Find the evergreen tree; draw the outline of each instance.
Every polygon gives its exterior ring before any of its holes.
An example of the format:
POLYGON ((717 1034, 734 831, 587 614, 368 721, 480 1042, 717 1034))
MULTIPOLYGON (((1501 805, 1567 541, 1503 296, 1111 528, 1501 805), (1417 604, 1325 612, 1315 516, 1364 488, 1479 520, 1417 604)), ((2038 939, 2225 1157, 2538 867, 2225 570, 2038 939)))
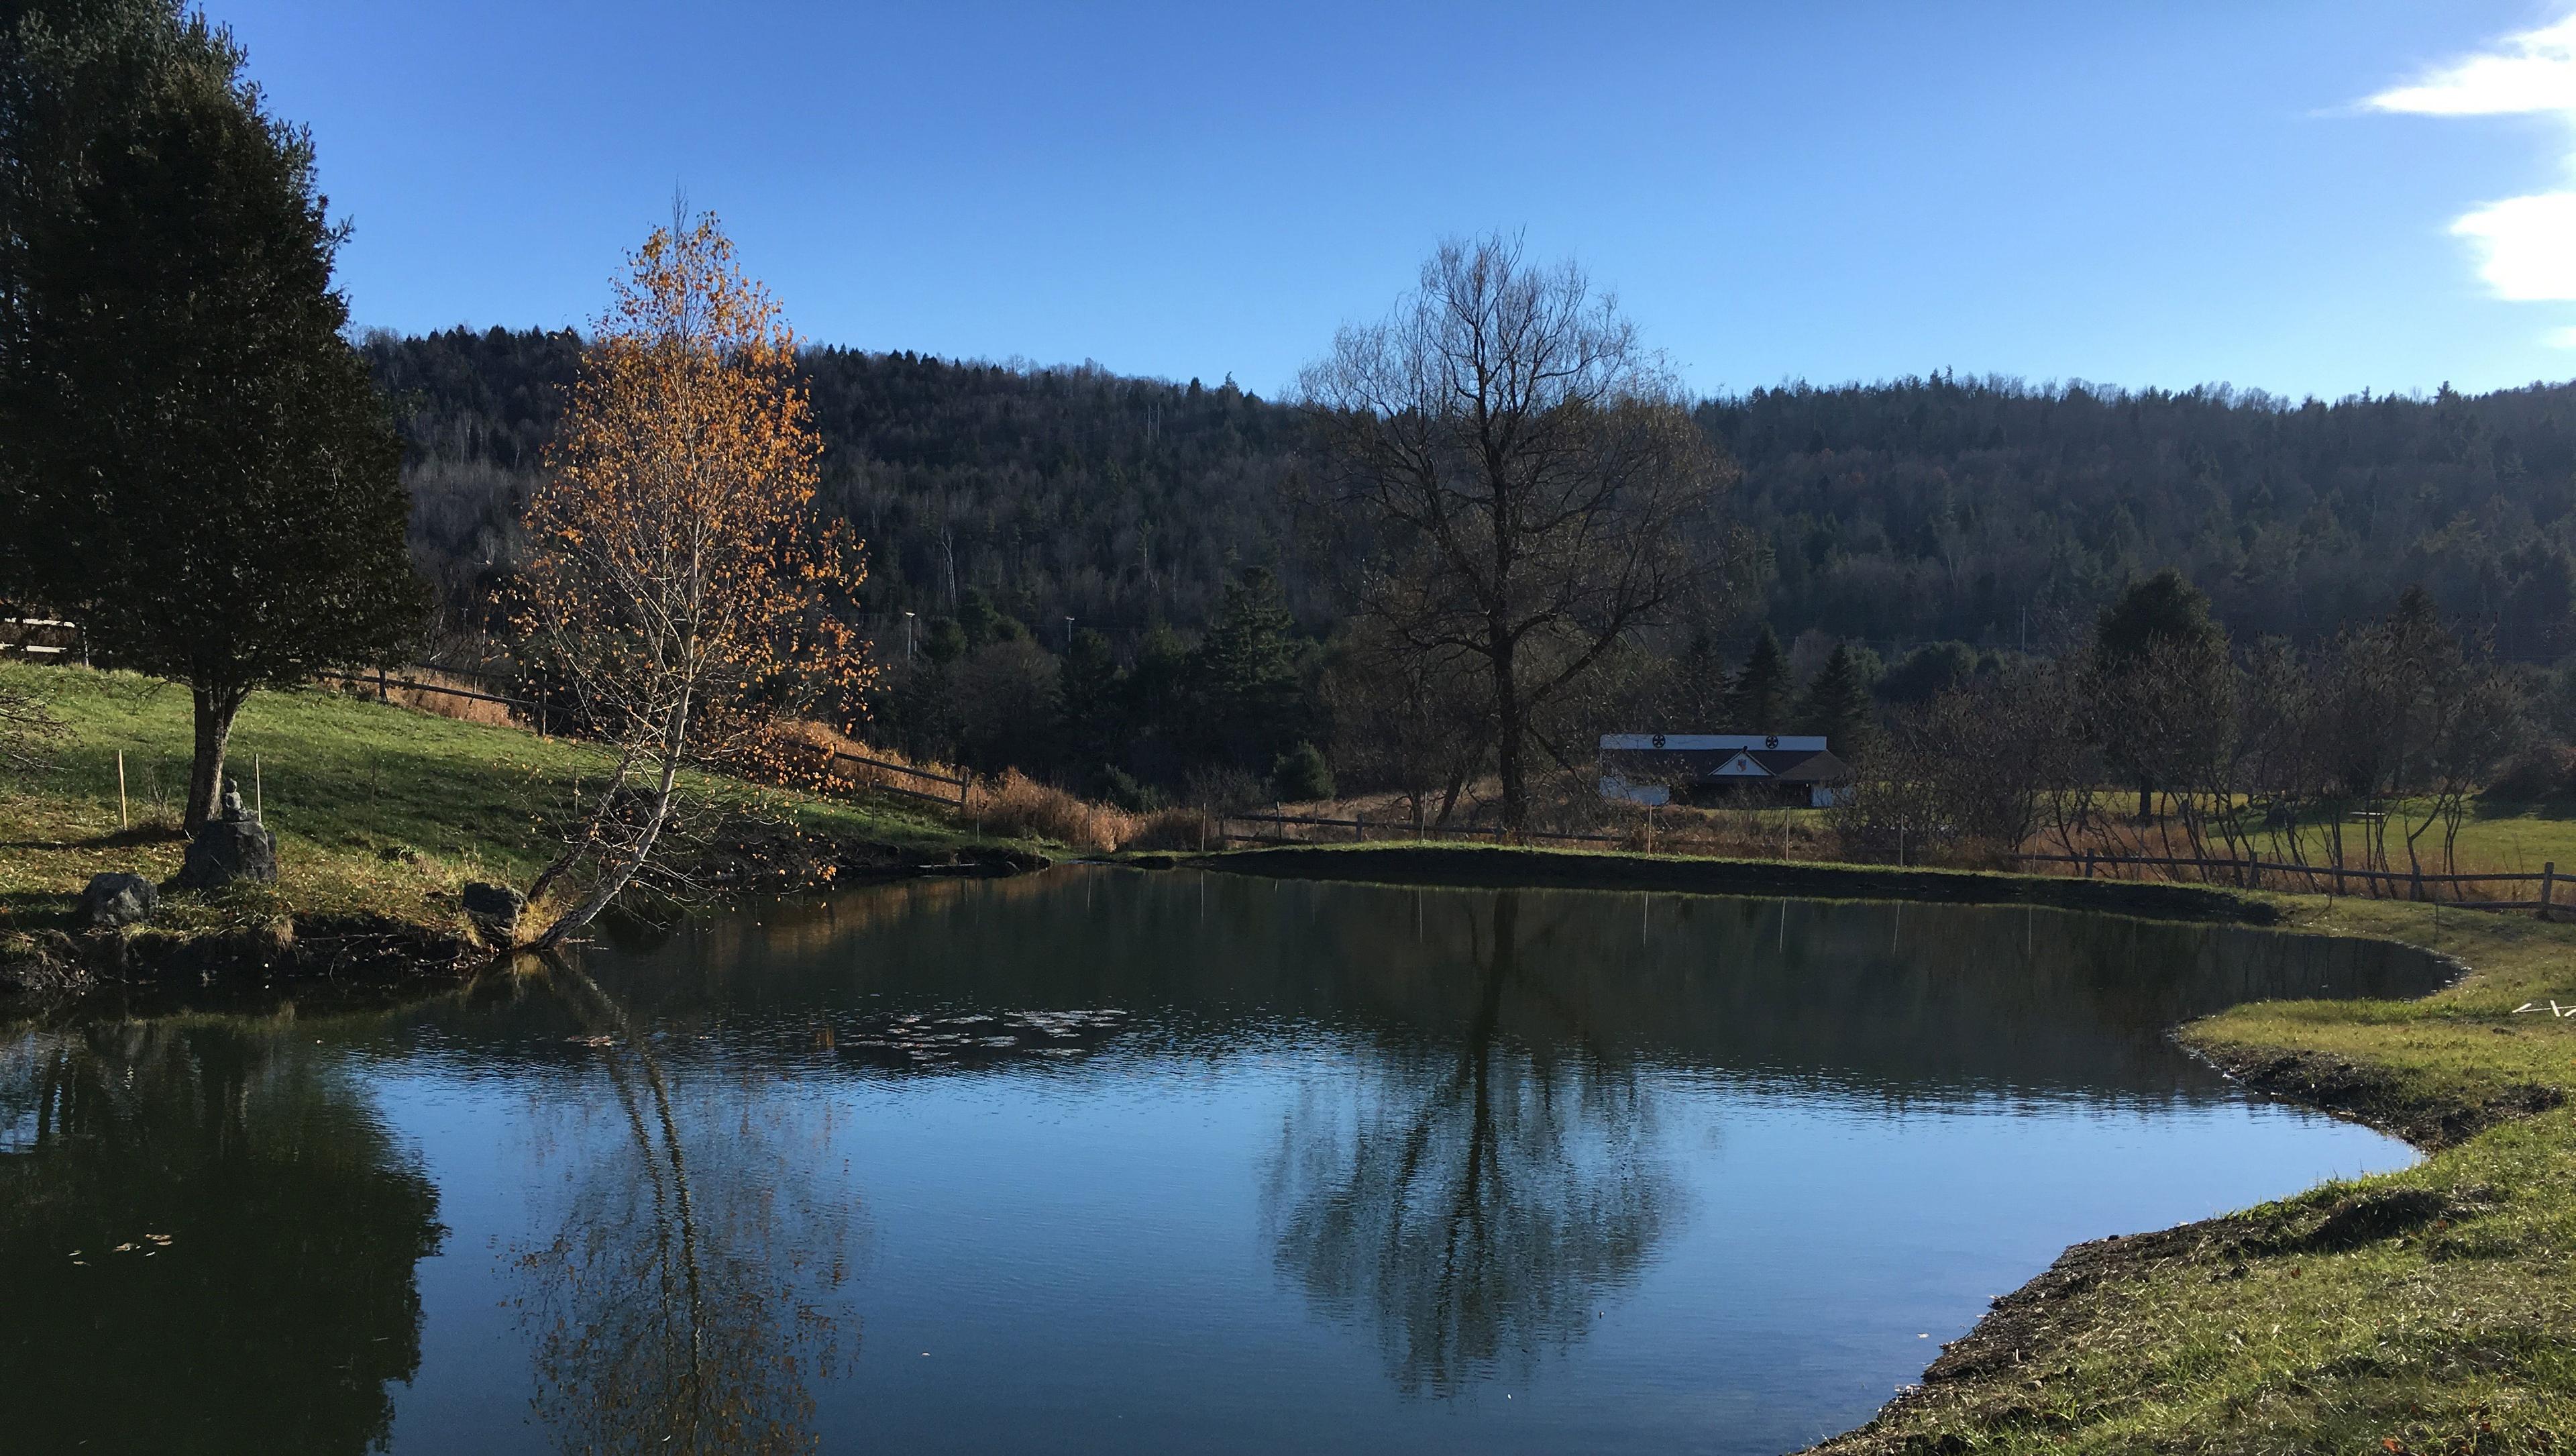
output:
POLYGON ((21 177, 7 188, 0 270, 0 507, 16 546, 0 558, 0 588, 80 615, 90 643, 119 664, 190 687, 196 734, 186 822, 201 824, 217 801, 232 718, 254 687, 305 683, 322 667, 398 661, 427 604, 408 559, 400 442, 361 357, 343 338, 348 312, 330 277, 345 230, 328 222, 307 133, 267 114, 234 46, 168 4, 66 3, 11 7, 0 95, 57 97, 47 115, 72 120, 48 133, 0 104, 0 173, 46 172, 45 186, 21 177), (136 48, 163 47, 166 64, 96 65, 77 40, 101 12, 115 15, 136 48))
POLYGON ((969 588, 962 596, 956 616, 969 650, 994 642, 1019 640, 1030 635, 1025 624, 1016 617, 999 609, 982 588, 969 588))
POLYGON ((1108 638, 1096 630, 1084 628, 1074 634, 1060 673, 1061 713, 1069 766, 1083 775, 1095 775, 1118 764, 1125 732, 1121 682, 1108 638))
POLYGON ((1870 677, 1858 655, 1846 644, 1837 644, 1801 697, 1794 722, 1798 732, 1825 736, 1829 748, 1848 761, 1866 755, 1876 732, 1870 677))
POLYGON ((1226 586, 1206 635, 1191 661, 1191 696, 1197 711, 1200 740, 1215 755, 1255 773, 1268 767, 1279 754, 1307 734, 1305 694, 1299 668, 1303 649, 1274 574, 1257 566, 1226 586))
POLYGON ((1730 687, 1715 634, 1704 627, 1694 631, 1672 665, 1671 687, 1667 707, 1674 727, 1686 732, 1722 728, 1729 711, 1730 687))
POLYGON ((1274 797, 1283 802, 1309 802, 1332 799, 1335 793, 1334 777, 1325 756, 1310 742, 1300 741, 1274 761, 1269 776, 1274 797))
POLYGON ((919 647, 920 655, 934 667, 949 664, 963 657, 970 649, 970 636, 956 618, 941 616, 930 619, 923 632, 919 647))
POLYGON ((2103 611, 2097 623, 2094 646, 2095 666, 2106 672, 2121 672, 2137 666, 2157 641, 2224 647, 2225 633, 2213 619, 2209 598, 2174 569, 2168 568, 2129 585, 2115 602, 2103 611))
POLYGON ((1735 732, 1774 733, 1786 726, 1791 687, 1789 665, 1775 633, 1766 626, 1748 655, 1746 664, 1736 677, 1729 695, 1728 706, 1735 732))
POLYGON ((2226 633, 2213 617, 2208 598, 2177 571, 2169 568, 2130 584, 2096 621, 2091 664, 2094 731, 2115 771, 2138 786, 2140 821, 2150 820, 2160 767, 2207 758, 2232 720, 2234 678, 2226 633))

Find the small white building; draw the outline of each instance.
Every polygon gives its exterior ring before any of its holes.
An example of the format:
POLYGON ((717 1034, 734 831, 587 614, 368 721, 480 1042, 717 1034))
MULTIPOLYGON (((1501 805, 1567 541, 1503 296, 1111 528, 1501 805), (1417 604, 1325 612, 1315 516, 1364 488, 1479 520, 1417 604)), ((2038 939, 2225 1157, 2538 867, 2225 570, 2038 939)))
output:
POLYGON ((1650 806, 1671 803, 1718 805, 1731 803, 1826 808, 1851 802, 1853 776, 1847 765, 1831 752, 1822 735, 1603 734, 1599 743, 1600 788, 1603 798, 1650 806))

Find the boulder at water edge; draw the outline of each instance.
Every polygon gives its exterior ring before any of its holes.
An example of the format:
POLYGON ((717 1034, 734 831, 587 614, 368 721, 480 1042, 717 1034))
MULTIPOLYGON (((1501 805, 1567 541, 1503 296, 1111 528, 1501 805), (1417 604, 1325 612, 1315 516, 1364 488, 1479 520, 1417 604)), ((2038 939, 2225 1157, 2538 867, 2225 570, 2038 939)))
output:
POLYGON ((122 872, 108 872, 94 875, 84 889, 81 900, 81 915, 84 923, 94 929, 106 930, 146 922, 157 908, 158 891, 152 882, 137 874, 122 872))
POLYGON ((183 889, 216 890, 241 879, 273 884, 278 877, 274 835, 255 818, 211 820, 200 828, 189 844, 176 885, 183 889))
POLYGON ((526 905, 525 897, 509 886, 478 882, 465 884, 461 893, 462 908, 480 935, 491 944, 506 947, 516 944, 519 922, 526 905))

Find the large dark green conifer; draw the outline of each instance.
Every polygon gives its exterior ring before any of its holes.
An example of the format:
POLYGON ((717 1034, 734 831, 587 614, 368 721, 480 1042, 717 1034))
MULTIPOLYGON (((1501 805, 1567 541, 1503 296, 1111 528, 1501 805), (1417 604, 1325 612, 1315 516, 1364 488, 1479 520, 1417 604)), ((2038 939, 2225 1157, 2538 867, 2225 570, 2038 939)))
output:
POLYGON ((1789 664, 1774 632, 1766 626, 1732 685, 1729 698, 1732 731, 1750 733, 1774 733, 1786 726, 1791 689, 1789 664))
POLYGON ((1266 770, 1278 755, 1309 734, 1300 659, 1303 650, 1275 574, 1256 566, 1226 587, 1206 634, 1191 660, 1191 697, 1200 721, 1194 726, 1212 752, 1255 774, 1266 770))
POLYGON ((56 0, 0 10, 0 233, 0 510, 15 526, 0 561, 0 591, 78 615, 93 649, 114 663, 188 685, 196 706, 188 824, 203 822, 218 796, 233 717, 254 687, 305 683, 322 667, 394 660, 423 613, 424 593, 408 562, 399 442, 360 357, 343 337, 348 312, 330 277, 344 230, 328 222, 308 134, 269 115, 231 40, 163 0, 56 0))
POLYGON ((2130 584, 2097 621, 2091 655, 2094 728, 2113 770, 2138 786, 2139 820, 2152 819, 2158 779, 2175 765, 2211 759, 2232 718, 2234 680, 2226 632, 2213 617, 2208 597, 2173 568, 2130 584))
POLYGON ((1876 732, 1875 708, 1869 676, 1848 644, 1837 644, 1800 698, 1794 726, 1799 733, 1823 735, 1830 749, 1849 762, 1866 755, 1876 732))

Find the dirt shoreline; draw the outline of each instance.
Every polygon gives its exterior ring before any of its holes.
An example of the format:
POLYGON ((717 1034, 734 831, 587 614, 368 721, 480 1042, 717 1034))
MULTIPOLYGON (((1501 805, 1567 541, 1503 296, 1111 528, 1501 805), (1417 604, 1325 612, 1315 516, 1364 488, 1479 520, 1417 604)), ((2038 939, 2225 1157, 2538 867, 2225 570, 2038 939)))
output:
POLYGON ((2011 875, 1979 871, 1691 858, 1654 858, 1603 852, 1475 846, 1353 846, 1278 846, 1189 857, 1139 856, 1129 862, 1149 865, 1158 858, 1174 865, 1277 877, 1483 888, 1564 888, 1844 900, 1891 900, 1970 905, 2029 906, 2160 919, 2267 926, 2280 924, 2280 911, 2271 903, 2218 888, 2150 882, 2011 875))
MULTIPOLYGON (((105 1016, 258 1012, 290 1001, 352 1011, 460 986, 511 955, 511 947, 481 941, 459 917, 443 926, 378 915, 284 915, 221 930, 180 932, 145 925, 107 932, 47 927, 25 937, 26 952, 0 961, 0 1020, 57 1024, 105 1016)), ((750 863, 737 854, 700 870, 719 902, 754 895, 803 895, 849 886, 940 876, 996 877, 1032 872, 1052 863, 1041 856, 1002 847, 969 847, 935 860, 897 846, 857 841, 835 846, 830 858, 750 863)))

